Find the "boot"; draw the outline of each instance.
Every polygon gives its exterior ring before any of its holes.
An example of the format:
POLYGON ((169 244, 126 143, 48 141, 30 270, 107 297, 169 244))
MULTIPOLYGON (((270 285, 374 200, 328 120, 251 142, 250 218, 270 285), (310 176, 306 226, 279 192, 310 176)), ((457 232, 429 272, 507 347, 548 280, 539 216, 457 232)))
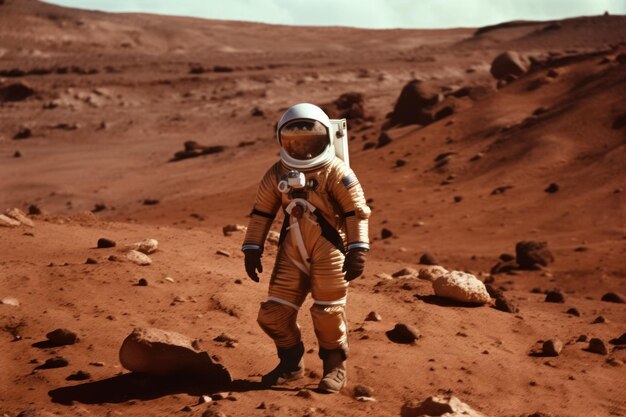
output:
POLYGON ((304 344, 301 342, 292 348, 285 349, 283 348, 278 348, 278 356, 280 360, 279 364, 271 371, 263 376, 261 381, 264 386, 280 385, 290 381, 300 379, 304 377, 304 362, 303 358, 304 352, 304 344))
POLYGON ((347 374, 345 364, 345 353, 341 348, 324 352, 322 360, 323 358, 324 375, 319 384, 318 389, 320 392, 327 393, 338 393, 347 383, 347 374))

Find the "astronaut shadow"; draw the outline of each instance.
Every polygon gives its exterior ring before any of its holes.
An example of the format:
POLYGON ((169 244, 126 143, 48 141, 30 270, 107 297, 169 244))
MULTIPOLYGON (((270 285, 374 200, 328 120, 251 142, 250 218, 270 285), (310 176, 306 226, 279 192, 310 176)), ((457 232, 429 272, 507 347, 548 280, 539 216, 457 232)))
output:
POLYGON ((435 295, 422 295, 416 294, 414 297, 428 304, 436 305, 444 307, 454 307, 475 308, 480 307, 483 305, 472 303, 467 303, 446 298, 435 295))
POLYGON ((132 372, 101 380, 82 384, 57 388, 48 392, 52 402, 65 405, 71 405, 75 402, 86 404, 121 403, 133 400, 148 401, 171 395, 184 394, 195 396, 208 395, 219 392, 241 392, 268 389, 260 383, 247 380, 237 380, 230 382, 219 382, 190 377, 156 377, 132 372))

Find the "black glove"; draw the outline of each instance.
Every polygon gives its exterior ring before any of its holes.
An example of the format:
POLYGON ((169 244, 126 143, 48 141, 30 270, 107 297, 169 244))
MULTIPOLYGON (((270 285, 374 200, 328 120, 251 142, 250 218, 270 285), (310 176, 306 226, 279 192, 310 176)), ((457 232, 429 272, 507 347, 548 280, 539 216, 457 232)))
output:
POLYGON ((362 275, 364 270, 366 257, 366 250, 362 248, 354 248, 356 249, 349 250, 345 257, 344 264, 342 270, 344 272, 346 272, 344 279, 348 282, 362 275))
POLYGON ((258 270, 259 274, 263 272, 263 268, 261 262, 261 258, 262 254, 260 250, 254 249, 249 249, 244 251, 245 259, 245 266, 246 272, 250 279, 256 282, 259 282, 259 277, 256 272, 258 270))

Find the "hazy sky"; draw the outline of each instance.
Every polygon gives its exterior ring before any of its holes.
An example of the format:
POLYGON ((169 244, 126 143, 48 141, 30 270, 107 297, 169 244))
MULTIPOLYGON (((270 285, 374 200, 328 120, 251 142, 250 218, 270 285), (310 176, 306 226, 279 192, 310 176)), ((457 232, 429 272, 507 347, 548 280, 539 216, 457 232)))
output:
POLYGON ((516 19, 546 20, 583 15, 596 15, 608 11, 613 14, 626 14, 626 0, 45 0, 52 3, 73 7, 111 11, 141 12, 190 16, 218 19, 251 21, 292 25, 333 25, 375 28, 391 28, 395 27, 412 28, 477 27, 516 19))

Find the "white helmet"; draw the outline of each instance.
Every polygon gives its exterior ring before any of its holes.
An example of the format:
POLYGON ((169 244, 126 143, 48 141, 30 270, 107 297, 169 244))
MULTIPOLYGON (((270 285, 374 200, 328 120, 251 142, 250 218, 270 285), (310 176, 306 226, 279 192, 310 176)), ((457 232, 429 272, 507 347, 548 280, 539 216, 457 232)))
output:
POLYGON ((329 117, 317 106, 307 103, 300 103, 291 107, 284 113, 277 126, 277 139, 281 147, 280 156, 286 166, 295 169, 312 169, 323 165, 333 159, 335 153, 330 134, 331 125, 329 117))

